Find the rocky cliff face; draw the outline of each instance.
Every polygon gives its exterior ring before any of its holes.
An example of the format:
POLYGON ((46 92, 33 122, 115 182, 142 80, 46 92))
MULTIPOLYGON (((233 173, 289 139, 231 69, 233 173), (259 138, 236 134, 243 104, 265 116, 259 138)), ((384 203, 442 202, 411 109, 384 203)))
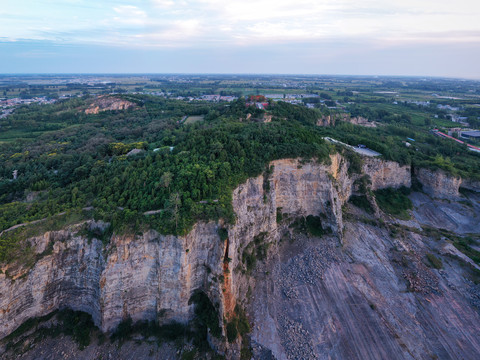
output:
POLYGON ((221 261, 224 251, 217 232, 217 225, 213 223, 201 224, 196 225, 192 231, 185 237, 163 236, 154 231, 150 231, 137 238, 129 237, 114 237, 111 247, 112 251, 106 260, 106 265, 100 280, 101 325, 104 330, 108 330, 118 325, 119 321, 130 315, 134 321, 145 319, 157 319, 157 315, 161 312, 162 316, 159 320, 173 320, 185 322, 192 317, 192 306, 187 303, 193 291, 198 288, 207 288, 208 278, 208 268, 218 273, 221 271, 221 261))
POLYGON ((255 275, 257 280, 249 308, 255 321, 252 337, 257 360, 268 354, 279 359, 476 359, 480 350, 480 342, 476 335, 480 329, 479 303, 480 287, 469 280, 464 271, 465 262, 451 243, 447 242, 452 253, 442 256, 446 252, 443 241, 435 240, 418 232, 403 229, 402 233, 392 234, 387 227, 373 226, 362 221, 352 221, 358 212, 348 205, 349 219, 345 221, 344 245, 339 248, 331 237, 311 238, 297 232, 292 241, 284 242, 273 252, 269 260, 255 275), (443 269, 438 270, 429 265, 426 254, 442 257, 443 269))
POLYGON ((36 252, 41 253, 48 245, 53 244, 52 254, 39 259, 31 271, 22 268, 6 266, 1 267, 3 271, 0 275, 0 338, 4 337, 30 317, 44 315, 62 306, 69 306, 75 309, 89 312, 96 320, 100 319, 100 281, 101 271, 104 265, 104 258, 98 255, 102 253, 102 246, 101 242, 94 240, 90 242, 80 236, 74 236, 72 229, 55 232, 46 233, 43 237, 32 239, 31 244, 37 244, 36 252))
MULTIPOLYGON (((249 283, 244 275, 237 269, 244 268, 242 261, 242 254, 245 248, 258 236, 263 233, 268 234, 267 242, 272 243, 276 241, 280 235, 277 231, 277 209, 281 213, 292 218, 310 215, 318 216, 323 213, 324 226, 329 226, 339 237, 343 225, 341 211, 341 207, 351 194, 353 180, 347 175, 348 165, 338 154, 331 158, 331 165, 318 164, 314 162, 304 163, 297 159, 278 160, 271 163, 272 173, 267 177, 263 175, 256 178, 250 179, 235 190, 233 196, 233 205, 238 218, 236 224, 229 229, 229 251, 228 255, 232 260, 230 267, 233 281, 229 290, 237 300, 242 299, 247 291, 249 283)), ((233 310, 227 307, 226 312, 233 310)), ((228 301, 234 305, 234 301, 228 301)))
POLYGON ((98 114, 99 112, 108 111, 125 110, 136 107, 135 103, 129 101, 114 97, 106 96, 99 96, 85 111, 86 114, 98 114))
POLYGON ((415 175, 422 185, 423 189, 426 193, 435 197, 442 198, 455 198, 459 197, 459 188, 462 181, 461 177, 456 177, 448 174, 441 170, 432 170, 425 168, 419 168, 415 170, 415 175))
POLYGON ((423 191, 432 196, 437 198, 452 199, 456 199, 460 197, 459 189, 462 188, 476 192, 480 192, 480 181, 476 180, 462 178, 458 176, 451 175, 440 169, 434 170, 423 168, 417 168, 415 171, 415 175, 423 187, 423 191))
POLYGON ((462 181, 460 185, 460 187, 473 191, 478 192, 480 192, 480 181, 476 180, 466 179, 462 179, 462 181))
POLYGON ((0 338, 4 337, 30 317, 41 316, 59 308, 68 307, 90 313, 96 324, 106 331, 116 327, 121 320, 129 316, 135 321, 145 319, 154 320, 161 313, 160 321, 167 320, 187 321, 192 315, 192 307, 187 303, 192 291, 198 288, 206 288, 208 279, 208 268, 221 273, 220 265, 223 254, 223 246, 218 237, 216 223, 197 224, 186 237, 162 236, 152 230, 140 236, 114 236, 109 246, 104 249, 102 243, 95 239, 89 240, 77 232, 82 226, 75 226, 67 230, 48 233, 43 237, 32 239, 32 244, 37 244, 36 252, 41 253, 46 246, 53 244, 53 252, 39 260, 31 270, 19 269, 14 270, 15 264, 4 266, 0 279, 0 288, 2 292, 0 299, 0 338))
POLYGON ((372 190, 376 190, 386 188, 388 187, 399 188, 403 186, 407 187, 411 187, 411 170, 410 166, 402 166, 395 162, 386 161, 373 157, 364 158, 363 171, 366 174, 370 176, 372 190))
POLYGON ((334 113, 330 115, 324 115, 316 121, 317 126, 334 126, 337 121, 342 121, 366 127, 376 127, 376 123, 372 122, 365 118, 360 116, 356 117, 351 117, 350 114, 344 113, 334 113))
MULTIPOLYGON (((193 310, 188 301, 194 289, 203 288, 214 302, 220 302, 222 315, 231 312, 237 300, 244 299, 249 283, 247 277, 238 270, 243 267, 241 254, 256 236, 266 232, 266 243, 274 243, 279 237, 277 230, 277 211, 292 218, 310 215, 320 216, 324 227, 331 229, 337 241, 341 241, 343 227, 342 206, 351 195, 354 181, 359 175, 349 176, 347 161, 339 155, 333 155, 329 165, 292 159, 279 160, 271 163, 271 173, 250 179, 235 190, 233 196, 233 206, 237 216, 236 223, 228 227, 228 242, 222 242, 218 234, 218 223, 198 223, 186 237, 164 236, 152 231, 133 236, 113 236, 109 245, 104 248, 99 240, 86 238, 80 231, 81 225, 28 240, 39 255, 51 245, 53 252, 44 255, 31 269, 19 267, 14 264, 4 264, 0 278, 0 339, 31 317, 44 315, 58 308, 67 307, 91 313, 96 324, 105 332, 115 327, 129 315, 134 320, 149 319, 186 321, 193 316, 193 310), (215 283, 213 278, 224 274, 228 278, 224 284, 215 283), (225 255, 232 260, 225 269, 225 255)), ((367 159, 363 170, 372 178, 372 188, 408 186, 410 169, 376 159, 367 159)))

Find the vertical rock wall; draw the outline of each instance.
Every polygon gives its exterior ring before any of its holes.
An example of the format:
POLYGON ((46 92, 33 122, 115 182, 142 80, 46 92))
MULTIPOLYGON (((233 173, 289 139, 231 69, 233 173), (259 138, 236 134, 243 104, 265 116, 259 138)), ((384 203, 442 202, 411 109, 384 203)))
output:
MULTIPOLYGON (((29 318, 44 315, 58 308, 67 307, 88 312, 104 331, 113 329, 121 320, 130 316, 133 320, 188 321, 193 315, 193 307, 187 303, 193 291, 198 288, 204 289, 214 301, 228 306, 227 313, 235 306, 235 299, 245 297, 248 286, 243 275, 235 270, 241 263, 242 251, 258 234, 267 233, 266 242, 272 242, 278 239, 276 218, 277 208, 292 218, 310 215, 322 215, 322 222, 341 238, 343 227, 342 206, 351 194, 354 179, 360 175, 349 176, 347 160, 338 155, 332 155, 330 165, 295 159, 278 160, 271 163, 272 171, 265 179, 263 175, 248 180, 235 189, 233 195, 233 207, 236 214, 236 224, 228 226, 228 242, 222 242, 218 234, 218 223, 197 223, 189 234, 183 237, 165 236, 151 230, 139 236, 114 236, 105 249, 100 241, 82 236, 78 227, 45 234, 45 236, 28 240, 40 255, 48 246, 53 246, 53 252, 42 257, 32 267, 13 271, 15 264, 4 264, 0 276, 0 338, 4 337, 29 318), (224 274, 230 274, 229 282, 213 281, 224 274), (224 263, 226 248, 231 262, 224 263)), ((377 159, 367 160, 363 170, 372 177, 373 188, 409 185, 409 170, 377 159)), ((224 310, 222 305, 219 309, 223 316, 224 310)))
POLYGON ((372 190, 376 190, 390 187, 399 188, 403 186, 407 187, 411 186, 411 166, 402 166, 395 162, 382 160, 374 157, 364 157, 363 172, 370 177, 372 184, 371 183, 372 190))
POLYGON ((0 274, 0 338, 3 338, 29 318, 45 315, 56 309, 68 306, 75 310, 81 310, 90 313, 97 324, 101 322, 100 291, 100 278, 104 265, 104 259, 101 255, 102 249, 102 243, 96 240, 88 241, 80 236, 75 236, 69 231, 46 233, 39 245, 39 254, 46 244, 54 241, 52 254, 39 259, 31 270, 10 268, 5 266, 0 274))
MULTIPOLYGON (((87 312, 91 314, 96 324, 106 331, 116 327, 118 323, 129 316, 134 320, 187 321, 193 316, 193 310, 188 301, 194 289, 207 287, 209 272, 221 272, 221 261, 223 257, 223 245, 220 241, 217 231, 217 225, 213 223, 200 223, 185 237, 166 236, 150 231, 140 236, 114 236, 109 246, 104 249, 102 243, 95 239, 89 240, 79 235, 76 228, 50 233, 54 251, 42 258, 32 267, 15 279, 11 276, 8 265, 0 276, 0 338, 4 337, 29 318, 45 315, 56 309, 66 307, 87 312)), ((40 251, 46 244, 42 243, 38 246, 40 251)), ((212 294, 215 298, 219 299, 219 294, 212 294)))
POLYGON ((332 155, 330 165, 320 164, 313 161, 305 162, 298 159, 288 159, 278 160, 271 163, 273 170, 266 180, 263 174, 239 186, 233 193, 233 204, 237 217, 237 223, 229 228, 229 256, 232 260, 230 270, 233 279, 231 291, 238 300, 244 298, 248 288, 245 276, 236 269, 242 268, 242 252, 254 239, 262 233, 268 233, 267 242, 277 241, 280 235, 277 231, 277 225, 276 216, 278 208, 281 213, 291 217, 299 217, 311 215, 318 216, 323 213, 324 226, 329 226, 340 238, 343 226, 341 207, 351 194, 353 181, 348 175, 348 164, 340 155, 332 155), (264 186, 267 181, 270 186, 264 186))
POLYGON ((425 192, 430 195, 435 197, 442 198, 455 198, 459 197, 459 188, 462 181, 460 177, 450 175, 445 172, 441 170, 433 170, 425 168, 419 168, 415 170, 415 174, 417 178, 422 185, 425 192))

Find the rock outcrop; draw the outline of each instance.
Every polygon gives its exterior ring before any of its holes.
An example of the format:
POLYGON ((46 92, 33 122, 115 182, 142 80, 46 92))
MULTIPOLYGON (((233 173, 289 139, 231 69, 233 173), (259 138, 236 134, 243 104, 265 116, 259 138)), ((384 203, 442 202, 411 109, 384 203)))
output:
POLYGON ((355 125, 358 125, 366 127, 376 127, 376 123, 372 122, 365 118, 360 116, 356 117, 352 117, 347 113, 334 113, 330 115, 324 115, 316 121, 317 126, 324 126, 322 127, 330 126, 334 126, 337 121, 342 121, 351 123, 355 125))
MULTIPOLYGON (((221 241, 218 232, 219 223, 198 223, 185 237, 165 236, 151 230, 141 235, 113 236, 106 248, 99 240, 87 238, 80 230, 81 225, 28 240, 39 254, 45 254, 29 269, 10 264, 4 264, 0 276, 0 339, 31 317, 44 315, 58 308, 68 307, 90 313, 98 326, 105 331, 115 328, 124 318, 131 317, 134 321, 143 319, 165 321, 174 320, 184 322, 192 318, 194 309, 188 303, 192 292, 199 288, 205 290, 213 301, 221 303, 220 311, 222 315, 232 310, 237 300, 243 298, 249 284, 240 270, 242 266, 242 251, 261 233, 267 234, 265 241, 270 244, 277 240, 277 211, 293 219, 309 215, 320 216, 324 227, 330 228, 334 236, 341 242, 343 227, 342 206, 351 195, 354 181, 361 174, 349 175, 347 161, 338 154, 331 156, 329 165, 295 159, 276 160, 271 163, 271 172, 250 179, 233 191, 233 207, 237 217, 235 225, 228 225, 228 242, 221 241), (224 285, 214 281, 227 271, 232 275, 224 285), (225 255, 232 260, 225 269, 225 255), (43 253, 48 246, 54 250, 50 253, 43 253)), ((376 159, 366 159, 364 170, 371 177, 374 188, 409 185, 409 169, 376 159)))
MULTIPOLYGON (((293 240, 284 242, 276 248, 269 260, 255 275, 257 280, 249 308, 256 322, 251 337, 255 344, 270 349, 275 359, 476 359, 480 350, 480 341, 476 335, 480 330, 479 301, 480 287, 466 278, 463 268, 450 254, 442 258, 443 269, 437 270, 425 265, 425 255, 435 250, 442 242, 405 229, 405 234, 393 236, 387 228, 367 224, 350 218, 345 221, 344 243, 342 247, 335 246, 335 240, 328 236, 310 238, 300 233, 293 233, 293 240)), ((451 253, 462 254, 449 243, 451 253)), ((439 248, 440 255, 446 251, 439 248)))
POLYGON ((411 187, 411 170, 410 166, 402 166, 395 162, 382 160, 374 157, 364 157, 363 172, 370 177, 372 190, 376 190, 386 188, 388 187, 399 188, 403 186, 407 187, 411 187))
POLYGON ((462 181, 460 185, 460 187, 473 191, 478 192, 480 192, 480 181, 476 180, 468 179, 462 179, 462 181))
MULTIPOLYGON (((66 307, 87 312, 91 314, 96 324, 106 331, 116 327, 120 321, 130 316, 133 320, 186 321, 193 315, 192 308, 188 301, 193 290, 207 287, 209 270, 219 273, 224 250, 217 233, 217 225, 213 223, 196 225, 186 237, 164 236, 151 230, 140 236, 113 236, 110 245, 105 249, 99 240, 86 238, 78 232, 84 225, 79 225, 66 230, 48 233, 42 237, 32 239, 32 244, 39 243, 35 251, 40 254, 46 246, 53 246, 53 251, 39 260, 31 270, 18 269, 14 273, 15 264, 4 266, 0 278, 0 288, 2 292, 0 299, 0 338, 5 336, 29 318, 44 315, 56 309, 66 307)), ((218 294, 211 295, 218 298, 218 294)))
POLYGON ((98 321, 101 317, 100 308, 100 279, 104 261, 103 257, 99 256, 102 252, 102 245, 100 241, 94 240, 90 242, 79 236, 73 236, 71 229, 54 232, 48 232, 43 236, 32 239, 31 244, 37 244, 35 252, 40 255, 48 245, 52 247, 52 253, 38 260, 31 270, 10 266, 3 266, 0 275, 0 339, 5 336, 29 318, 44 315, 60 307, 67 307, 88 312, 98 321))
MULTIPOLYGON (((373 190, 389 187, 411 186, 410 167, 374 158, 364 158, 362 174, 350 174, 348 160, 335 153, 327 164, 297 159, 275 160, 264 174, 249 179, 234 190, 232 203, 236 216, 236 224, 199 223, 185 236, 162 235, 152 230, 136 235, 113 235, 108 245, 86 236, 85 226, 103 228, 105 224, 90 221, 25 240, 37 255, 36 263, 27 266, 17 263, 0 264, 0 340, 29 318, 43 315, 64 307, 89 312, 103 331, 112 330, 124 319, 186 322, 194 316, 189 299, 196 289, 203 289, 213 302, 219 304, 220 318, 231 321, 236 303, 242 305, 254 321, 251 336, 254 351, 269 353, 280 359, 350 358, 355 359, 473 358, 480 351, 479 330, 480 288, 464 276, 463 269, 456 260, 475 265, 446 239, 438 241, 421 234, 421 227, 392 232, 390 226, 378 226, 357 208, 345 204, 354 190, 356 180, 368 174, 373 190), (318 216, 324 229, 331 229, 322 238, 312 237, 288 227, 295 220, 309 215, 318 216), (245 266, 243 252, 260 243, 268 249, 268 256, 251 272, 245 266), (442 258, 444 268, 440 270, 429 267, 427 257, 434 253, 442 258), (219 228, 228 230, 227 240, 221 240, 219 228)), ((445 178, 437 183, 429 180, 435 174, 427 170, 416 173, 433 191, 450 197, 458 194, 459 181, 445 178)), ((419 223, 433 226, 444 219, 437 212, 419 207, 412 214, 419 223)), ((480 207, 480 203, 471 204, 473 211, 453 202, 436 199, 447 204, 451 218, 457 222, 480 207)), ((215 344, 228 358, 237 359, 240 353, 239 341, 227 344, 215 344)), ((425 202, 426 194, 416 193, 422 197, 417 202, 425 202)), ((471 202, 479 196, 473 193, 471 202)))
POLYGON ((415 175, 423 187, 423 191, 432 196, 440 198, 458 198, 460 194, 459 193, 459 187, 463 180, 459 177, 448 174, 442 170, 433 170, 425 168, 416 168, 415 171, 415 175))
POLYGON ((423 168, 416 168, 414 172, 417 179, 422 185, 424 192, 433 197, 442 199, 458 199, 460 195, 459 189, 462 188, 476 192, 480 192, 480 181, 452 175, 440 169, 434 170, 423 168))
POLYGON ((137 105, 132 102, 116 97, 108 96, 99 96, 85 111, 86 114, 97 114, 104 111, 112 111, 125 110, 133 108, 137 105))
POLYGON ((341 207, 351 194, 353 181, 348 175, 348 164, 340 155, 333 155, 331 159, 331 165, 320 164, 313 162, 303 162, 297 159, 290 159, 278 160, 271 163, 272 171, 269 176, 263 175, 249 180, 244 184, 240 185, 233 193, 233 205, 238 218, 236 224, 229 229, 229 251, 228 255, 232 260, 230 267, 233 279, 231 291, 236 299, 242 299, 247 291, 249 284, 242 272, 235 270, 243 267, 241 256, 244 250, 256 237, 263 233, 268 234, 267 242, 273 243, 282 235, 277 232, 277 208, 280 213, 293 218, 311 215, 318 216, 322 214, 323 226, 330 227, 335 234, 340 238, 343 225, 341 207))

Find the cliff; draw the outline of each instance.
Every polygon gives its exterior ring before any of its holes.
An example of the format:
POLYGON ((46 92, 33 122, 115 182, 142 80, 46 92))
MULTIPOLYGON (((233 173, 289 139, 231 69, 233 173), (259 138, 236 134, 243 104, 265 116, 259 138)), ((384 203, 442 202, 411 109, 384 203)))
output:
MULTIPOLYGON (((113 236, 109 245, 104 249, 102 243, 95 239, 90 240, 80 234, 85 224, 74 226, 66 230, 48 233, 43 236, 29 240, 39 255, 47 246, 53 246, 53 252, 38 260, 32 269, 19 268, 14 264, 4 265, 0 277, 0 286, 2 293, 0 300, 0 338, 5 336, 29 318, 44 315, 56 309, 66 307, 90 313, 98 326, 107 331, 117 326, 119 322, 129 316, 134 320, 154 320, 161 313, 160 321, 176 320, 186 322, 193 314, 193 309, 187 302, 194 289, 206 287, 208 279, 208 268, 220 270, 223 247, 218 237, 215 223, 196 225, 186 237, 164 236, 151 230, 140 236, 113 236)), ((90 222, 87 226, 96 225, 90 222)))
POLYGON ((423 191, 434 197, 441 198, 450 198, 454 199, 459 197, 460 195, 459 191, 460 187, 476 192, 480 192, 480 182, 469 179, 464 179, 459 176, 454 176, 445 172, 445 171, 439 169, 435 170, 424 168, 417 168, 415 171, 415 175, 423 187, 423 191))
POLYGON ((459 177, 452 176, 441 170, 432 170, 425 168, 419 168, 415 170, 415 174, 417 178, 422 185, 424 191, 428 194, 437 197, 442 198, 459 197, 459 189, 462 179, 459 177))
POLYGON ((94 100, 89 107, 85 111, 86 114, 98 114, 99 112, 108 111, 125 110, 136 107, 135 103, 115 97, 107 96, 100 96, 94 100))
POLYGON ((398 188, 403 186, 407 187, 411 187, 411 171, 410 166, 402 166, 395 162, 389 161, 385 161, 375 157, 364 157, 362 171, 370 177, 372 191, 389 187, 398 188))
POLYGON ((477 192, 480 192, 480 181, 476 180, 468 179, 462 179, 460 186, 461 187, 465 189, 477 192))
MULTIPOLYGON (((232 310, 239 295, 246 290, 241 284, 248 285, 234 271, 228 284, 232 288, 225 292, 211 279, 224 273, 223 261, 227 244, 222 243, 218 235, 218 225, 213 223, 198 223, 186 237, 165 236, 151 230, 141 235, 113 236, 110 243, 105 249, 99 240, 86 238, 81 231, 85 225, 80 225, 27 240, 39 255, 51 245, 53 252, 40 258, 31 269, 14 264, 4 264, 0 276, 1 295, 0 300, 0 338, 5 336, 30 317, 45 315, 55 309, 65 307, 90 313, 98 327, 107 332, 128 316, 134 320, 158 318, 158 314, 163 314, 159 321, 186 321, 193 316, 193 308, 187 303, 193 291, 198 288, 206 290, 212 299, 226 304, 226 313, 232 310)), ((332 230, 340 241, 343 224, 341 208, 351 195, 354 179, 360 175, 349 176, 347 162, 339 155, 333 155, 329 165, 292 159, 278 160, 271 163, 272 174, 250 179, 233 192, 233 205, 237 218, 236 223, 228 228, 229 239, 227 256, 232 259, 230 271, 241 266, 241 252, 260 233, 268 233, 268 241, 277 240, 277 207, 281 213, 293 218, 310 215, 322 216, 323 226, 332 230)), ((409 169, 375 159, 367 159, 363 170, 371 177, 374 188, 408 185, 409 169)), ((93 222, 85 226, 96 226, 93 222)))
POLYGON ((377 126, 375 122, 372 122, 365 118, 360 116, 356 117, 351 117, 350 114, 344 113, 334 113, 330 115, 324 115, 317 120, 317 126, 324 126, 322 127, 330 126, 334 126, 337 121, 342 121, 352 123, 352 124, 367 127, 375 127, 377 126))
MULTIPOLYGON (((367 174, 373 190, 389 187, 411 186, 411 168, 375 158, 363 158, 362 174, 351 174, 347 159, 335 153, 327 164, 297 159, 274 160, 265 174, 249 179, 234 190, 232 200, 236 218, 235 224, 199 223, 184 237, 162 235, 152 230, 136 235, 113 235, 108 245, 86 235, 85 228, 102 228, 104 224, 91 221, 24 240, 38 256, 35 264, 10 263, 1 265, 0 282, 0 338, 4 337, 30 317, 46 315, 56 309, 67 307, 88 312, 103 331, 112 330, 124 319, 186 322, 194 317, 193 305, 188 304, 195 289, 202 289, 218 307, 221 320, 231 321, 235 316, 235 305, 240 304, 247 312, 254 325, 250 336, 255 358, 275 357, 281 359, 306 358, 394 359, 474 357, 480 350, 480 344, 476 339, 479 328, 480 288, 466 277, 458 261, 474 264, 445 238, 440 241, 421 231, 421 225, 444 224, 439 212, 417 206, 410 224, 418 224, 416 228, 403 228, 394 222, 382 225, 361 210, 345 203, 356 188, 355 181, 367 174), (317 216, 325 232, 322 237, 309 235, 290 226, 297 219, 303 219, 309 215, 317 216), (431 269, 427 264, 433 253, 442 256, 444 270, 431 269), (245 262, 245 254, 256 254, 263 249, 267 254, 252 267, 245 262), (227 229, 227 240, 220 240, 219 229, 227 229), (448 317, 449 322, 437 321, 448 317)), ((480 209, 474 195, 471 206, 440 200, 432 206, 447 212, 452 220, 479 222, 470 215, 480 209)), ((229 358, 236 359, 240 353, 240 342, 222 343, 210 338, 211 343, 229 358)), ((420 171, 420 178, 426 181, 431 174, 420 171)), ((422 198, 413 202, 424 203, 425 194, 418 193, 422 198)), ((449 181, 443 180, 444 186, 451 189, 449 181)), ((441 181, 431 185, 442 188, 441 181)))
MULTIPOLYGON (((304 163, 297 159, 276 160, 271 163, 273 172, 267 177, 263 175, 253 179, 249 179, 246 183, 239 186, 233 193, 233 204, 237 217, 236 224, 229 229, 229 251, 228 256, 233 260, 230 264, 230 270, 233 281, 231 288, 226 292, 232 294, 236 300, 242 300, 252 282, 244 274, 245 266, 242 262, 242 254, 257 236, 263 233, 267 234, 266 242, 271 244, 276 242, 281 235, 277 227, 277 210, 285 216, 293 218, 302 217, 309 215, 322 216, 324 227, 330 227, 340 240, 343 225, 341 207, 351 194, 353 181, 348 175, 348 165, 340 155, 333 155, 329 166, 312 162, 304 163), (269 190, 265 192, 265 182, 269 183, 269 190)), ((231 306, 224 309, 227 313, 233 310, 231 306)), ((234 305, 234 301, 228 302, 234 305)))

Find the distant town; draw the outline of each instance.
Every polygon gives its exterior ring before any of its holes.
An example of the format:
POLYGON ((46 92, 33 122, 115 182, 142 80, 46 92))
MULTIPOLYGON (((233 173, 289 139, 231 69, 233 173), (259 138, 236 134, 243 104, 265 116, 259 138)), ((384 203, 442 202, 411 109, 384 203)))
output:
POLYGON ((448 136, 459 137, 476 144, 480 139, 480 90, 478 82, 461 80, 462 90, 455 90, 455 80, 447 79, 394 78, 364 77, 296 76, 224 75, 86 75, 19 75, 17 76, 0 76, 0 119, 6 119, 20 107, 34 104, 45 105, 72 98, 103 95, 147 95, 169 99, 190 102, 227 103, 235 101, 242 96, 247 99, 247 106, 253 106, 260 110, 267 110, 270 102, 280 101, 312 109, 318 109, 324 114, 343 120, 353 118, 356 125, 375 126, 375 122, 388 122, 396 116, 409 123, 427 124, 432 129, 443 128, 448 136), (367 104, 370 110, 364 110, 367 104))

